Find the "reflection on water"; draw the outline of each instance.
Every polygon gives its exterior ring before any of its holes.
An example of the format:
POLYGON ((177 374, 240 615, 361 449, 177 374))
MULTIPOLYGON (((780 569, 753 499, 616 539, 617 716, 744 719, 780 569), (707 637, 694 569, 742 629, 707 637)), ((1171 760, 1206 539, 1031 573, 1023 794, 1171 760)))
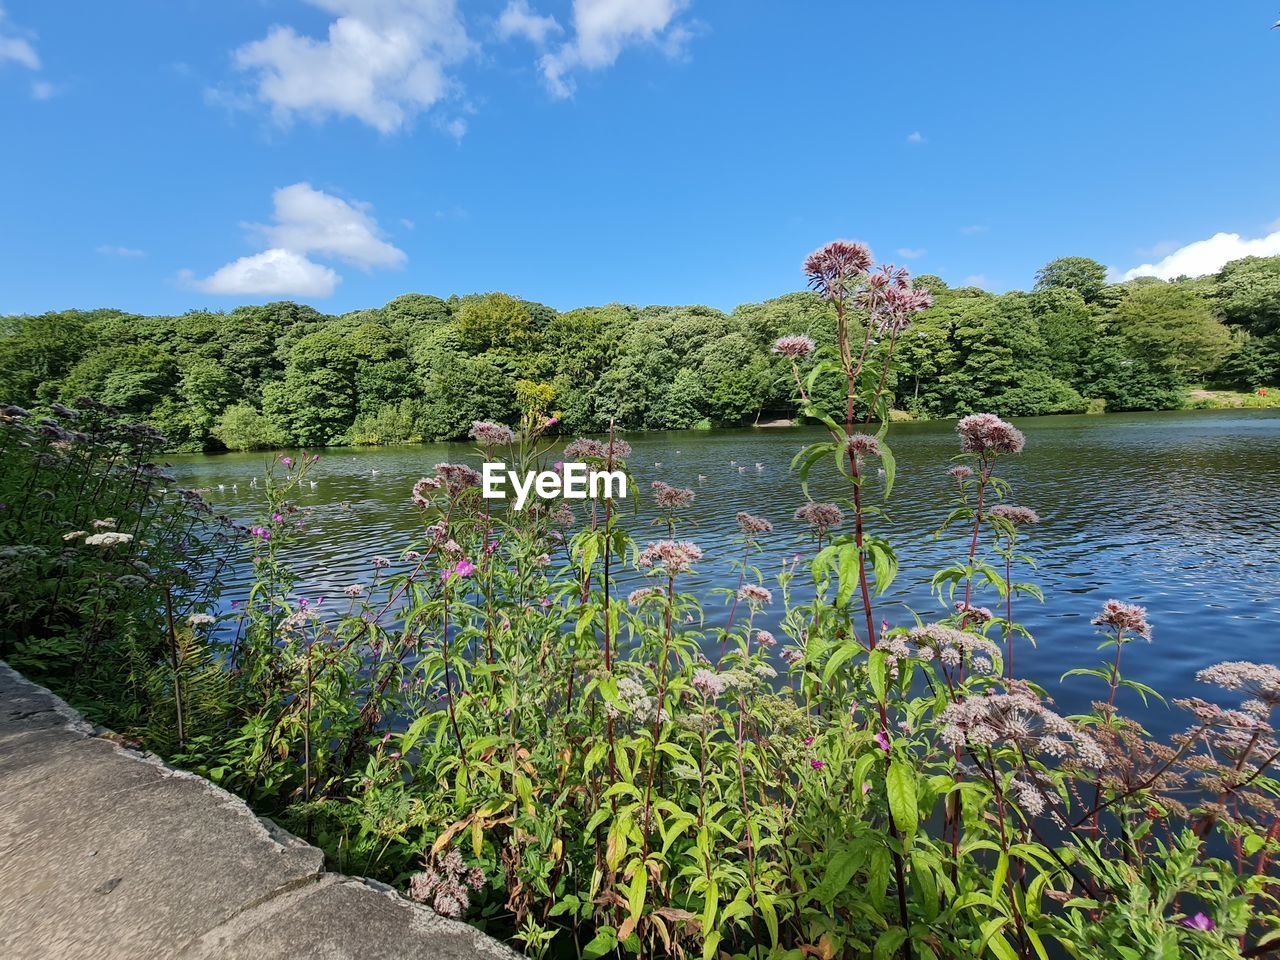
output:
MULTIPOLYGON (((1081 709, 1096 691, 1087 678, 1056 679, 1071 667, 1093 664, 1096 638, 1089 621, 1105 598, 1147 605, 1156 631, 1153 647, 1129 646, 1126 672, 1172 697, 1191 694, 1196 670, 1225 658, 1280 662, 1280 414, 1267 410, 1037 418, 1017 421, 1028 437, 1026 452, 1004 466, 1018 502, 1038 510, 1043 522, 1023 539, 1040 570, 1026 574, 1046 590, 1045 604, 1024 598, 1020 615, 1036 637, 1038 649, 1020 654, 1018 663, 1069 709, 1081 709)), ((687 587, 704 594, 709 626, 723 622, 727 612, 714 590, 737 582, 728 565, 738 509, 766 517, 776 524, 760 567, 768 574, 786 557, 811 546, 792 511, 804 499, 788 465, 794 453, 820 435, 810 428, 632 434, 632 467, 642 501, 631 530, 638 540, 651 533, 649 483, 657 478, 698 491, 681 536, 697 541, 708 557, 687 587)), ((333 595, 349 584, 371 580, 373 555, 395 556, 420 533, 408 498, 412 483, 438 462, 479 458, 464 444, 432 444, 406 448, 328 450, 312 474, 317 483, 301 492, 301 504, 311 511, 308 529, 292 556, 303 596, 333 595)), ((940 609, 927 588, 933 570, 963 558, 960 533, 935 540, 931 534, 946 515, 951 485, 944 472, 957 447, 951 423, 895 424, 889 438, 897 460, 898 477, 883 532, 898 549, 902 573, 878 610, 892 625, 940 609)), ((174 465, 180 484, 203 489, 216 508, 244 521, 257 515, 259 504, 248 481, 264 470, 264 454, 177 458, 174 465)), ((814 499, 838 499, 845 492, 834 477, 817 477, 810 484, 814 499)), ((240 568, 227 575, 224 602, 244 597, 249 570, 240 568)), ((1157 705, 1145 715, 1155 731, 1180 725, 1181 720, 1157 705)))

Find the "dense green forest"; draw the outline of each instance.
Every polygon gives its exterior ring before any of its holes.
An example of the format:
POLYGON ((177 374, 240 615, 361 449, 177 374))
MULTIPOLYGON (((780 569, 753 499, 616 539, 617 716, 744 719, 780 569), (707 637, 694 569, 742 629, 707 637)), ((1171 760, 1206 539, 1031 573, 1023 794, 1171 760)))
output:
MULTIPOLYGON (((525 408, 556 412, 566 431, 604 430, 611 418, 623 429, 750 423, 763 416, 792 416, 797 406, 789 368, 770 348, 780 334, 806 333, 822 345, 835 337, 832 306, 811 292, 798 292, 724 312, 705 306, 602 306, 563 311, 501 293, 442 298, 408 293, 378 308, 331 316, 291 301, 175 316, 139 316, 108 309, 0 317, 0 401, 36 407, 86 394, 153 423, 181 450, 390 443, 460 437, 476 419, 511 422, 525 408)), ((1184 406, 1192 384, 1256 391, 1280 381, 1280 258, 1248 258, 1228 264, 1217 275, 1166 282, 1150 278, 1108 285, 1104 266, 1085 257, 1054 260, 1039 272, 1033 291, 995 295, 973 287, 951 288, 934 276, 916 278, 936 299, 898 343, 893 365, 895 408, 917 418, 949 417, 982 410, 1009 416, 1108 410, 1147 410, 1184 406)))

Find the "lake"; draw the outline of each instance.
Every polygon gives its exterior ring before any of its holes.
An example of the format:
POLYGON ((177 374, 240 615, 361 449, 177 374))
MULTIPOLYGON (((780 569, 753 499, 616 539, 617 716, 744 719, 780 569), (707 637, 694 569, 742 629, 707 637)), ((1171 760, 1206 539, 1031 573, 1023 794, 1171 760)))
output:
MULTIPOLYGON (((1280 411, 1195 411, 1019 419, 1028 440, 1023 456, 1006 459, 1000 472, 1015 485, 1012 501, 1037 509, 1043 523, 1026 531, 1021 544, 1040 566, 1021 575, 1043 586, 1045 603, 1024 597, 1015 613, 1036 636, 1037 650, 1021 645, 1016 671, 1045 685, 1067 711, 1083 709, 1102 687, 1092 678, 1057 679, 1069 668, 1096 665, 1098 637, 1089 622, 1106 598, 1148 606, 1155 642, 1128 647, 1124 672, 1171 697, 1207 692, 1193 678, 1198 669, 1228 658, 1280 663, 1280 411)), ((656 479, 696 489, 697 497, 678 536, 696 541, 708 556, 685 588, 704 594, 709 626, 724 623, 728 611, 712 590, 737 584, 728 562, 739 509, 763 516, 776 524, 759 564, 768 577, 785 557, 812 550, 812 542, 792 513, 804 498, 788 464, 797 450, 822 435, 814 428, 629 433, 634 452, 630 462, 642 503, 630 526, 636 540, 656 539, 649 483, 656 479)), ((334 595, 353 582, 369 583, 373 555, 397 556, 420 532, 409 498, 412 483, 439 462, 480 459, 466 443, 325 450, 300 503, 311 511, 308 527, 293 555, 302 596, 334 595)), ((942 609, 927 587, 934 569, 962 560, 967 546, 959 529, 937 541, 932 534, 947 514, 953 483, 945 472, 958 449, 953 422, 894 424, 889 435, 899 474, 888 509, 891 523, 872 522, 896 547, 901 565, 899 579, 878 605, 878 616, 893 624, 910 623, 912 608, 928 618, 942 609)), ((268 454, 175 457, 179 484, 201 489, 215 508, 243 521, 258 516, 259 503, 248 481, 263 472, 268 454)), ((1153 732, 1184 727, 1180 713, 1157 705, 1142 713, 1153 732)), ((829 468, 810 482, 814 499, 836 499, 847 492, 829 468)), ((229 603, 245 596, 248 570, 238 568, 226 576, 223 601, 229 603)), ((995 606, 994 596, 978 596, 978 602, 995 606)))

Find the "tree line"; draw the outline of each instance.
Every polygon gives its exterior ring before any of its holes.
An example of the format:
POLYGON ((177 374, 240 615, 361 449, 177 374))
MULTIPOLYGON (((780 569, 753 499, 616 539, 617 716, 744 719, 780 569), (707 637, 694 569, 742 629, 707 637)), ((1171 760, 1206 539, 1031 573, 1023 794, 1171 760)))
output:
MULTIPOLYGON (((406 294, 381 307, 332 316, 293 302, 147 317, 106 309, 0 317, 0 401, 36 407, 87 395, 159 427, 176 450, 256 449, 292 445, 388 444, 461 437, 476 419, 511 423, 525 410, 555 412, 565 430, 664 429, 751 423, 762 417, 795 415, 798 396, 789 368, 770 348, 782 334, 805 333, 822 345, 835 342, 832 305, 810 292, 796 292, 724 312, 710 307, 605 305, 559 312, 545 305, 498 292, 447 298, 406 294)), ((1108 283, 1104 265, 1085 257, 1055 259, 1039 271, 1033 289, 997 295, 974 287, 953 288, 934 275, 915 278, 935 299, 897 343, 890 384, 896 408, 915 418, 945 418, 983 410, 1006 416, 1179 408, 1194 384, 1253 391, 1280 382, 1280 257, 1241 259, 1206 277, 1108 283)))

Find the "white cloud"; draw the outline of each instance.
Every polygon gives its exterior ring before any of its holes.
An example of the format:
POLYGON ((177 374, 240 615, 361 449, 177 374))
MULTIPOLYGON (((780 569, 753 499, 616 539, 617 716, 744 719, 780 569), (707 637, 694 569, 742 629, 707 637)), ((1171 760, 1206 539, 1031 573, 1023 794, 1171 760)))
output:
POLYGON ((983 274, 976 274, 965 277, 962 286, 970 287, 987 288, 989 284, 988 278, 983 274))
POLYGON ((917 131, 914 131, 906 137, 906 141, 911 144, 920 144, 925 142, 925 138, 921 132, 917 131))
POLYGON ((898 248, 897 252, 902 258, 912 260, 921 258, 927 254, 926 248, 898 248))
POLYGON ((331 268, 318 264, 299 254, 287 250, 273 248, 254 255, 240 258, 222 267, 209 277, 195 282, 187 272, 182 276, 205 293, 223 295, 252 295, 328 297, 342 278, 331 268))
POLYGON ((273 25, 265 37, 242 46, 234 54, 235 65, 255 75, 257 99, 267 104, 280 122, 287 123, 299 116, 320 121, 330 116, 356 118, 384 133, 396 132, 415 116, 444 99, 456 86, 445 70, 475 50, 452 0, 307 0, 310 4, 335 15, 323 40, 301 35, 289 26, 273 25))
POLYGON ((670 56, 678 55, 690 36, 688 29, 672 22, 688 6, 689 0, 573 0, 574 37, 554 51, 545 55, 539 61, 547 87, 555 97, 570 97, 575 89, 571 72, 579 68, 594 70, 611 66, 628 45, 650 43, 658 45, 670 56))
POLYGON ((49 100, 56 95, 58 91, 54 84, 43 80, 37 80, 32 82, 31 87, 31 95, 32 99, 39 101, 49 100))
POLYGON ((979 224, 965 226, 960 228, 960 233, 968 235, 974 235, 984 233, 988 230, 987 226, 979 224))
POLYGON ((32 33, 18 28, 9 20, 3 5, 0 5, 0 63, 13 62, 32 70, 41 70, 41 61, 31 41, 35 37, 32 33))
POLYGON ((113 256, 127 258, 140 258, 146 256, 146 252, 139 249, 113 245, 99 245, 96 249, 97 253, 108 256, 113 256))
POLYGON ((403 266, 407 254, 386 241, 366 202, 348 201, 316 189, 302 182, 275 190, 273 224, 248 224, 251 233, 262 237, 269 249, 231 262, 200 281, 189 271, 183 271, 179 278, 198 289, 211 294, 328 297, 342 279, 336 271, 311 259, 310 255, 347 262, 366 271, 376 267, 389 268, 403 266))
POLYGON ((274 225, 252 227, 265 237, 269 246, 298 254, 312 253, 340 259, 366 270, 376 267, 399 267, 407 260, 405 253, 383 239, 377 223, 369 213, 369 204, 347 201, 315 189, 308 183, 302 182, 274 191, 274 225))
POLYGON ((1140 257, 1153 259, 1163 257, 1177 250, 1180 245, 1177 241, 1160 241, 1147 248, 1138 248, 1135 252, 1140 257))
POLYGON ((1142 276, 1151 276, 1166 280, 1182 276, 1200 276, 1215 272, 1228 262, 1248 256, 1280 256, 1280 229, 1258 239, 1245 239, 1236 233, 1218 233, 1208 239, 1194 242, 1178 248, 1154 263, 1146 263, 1123 272, 1113 270, 1111 275, 1124 282, 1142 276))
POLYGON ((517 36, 522 37, 539 46, 545 45, 548 35, 562 33, 563 29, 555 17, 539 15, 531 10, 527 0, 510 0, 497 21, 496 30, 499 39, 508 40, 517 36))

